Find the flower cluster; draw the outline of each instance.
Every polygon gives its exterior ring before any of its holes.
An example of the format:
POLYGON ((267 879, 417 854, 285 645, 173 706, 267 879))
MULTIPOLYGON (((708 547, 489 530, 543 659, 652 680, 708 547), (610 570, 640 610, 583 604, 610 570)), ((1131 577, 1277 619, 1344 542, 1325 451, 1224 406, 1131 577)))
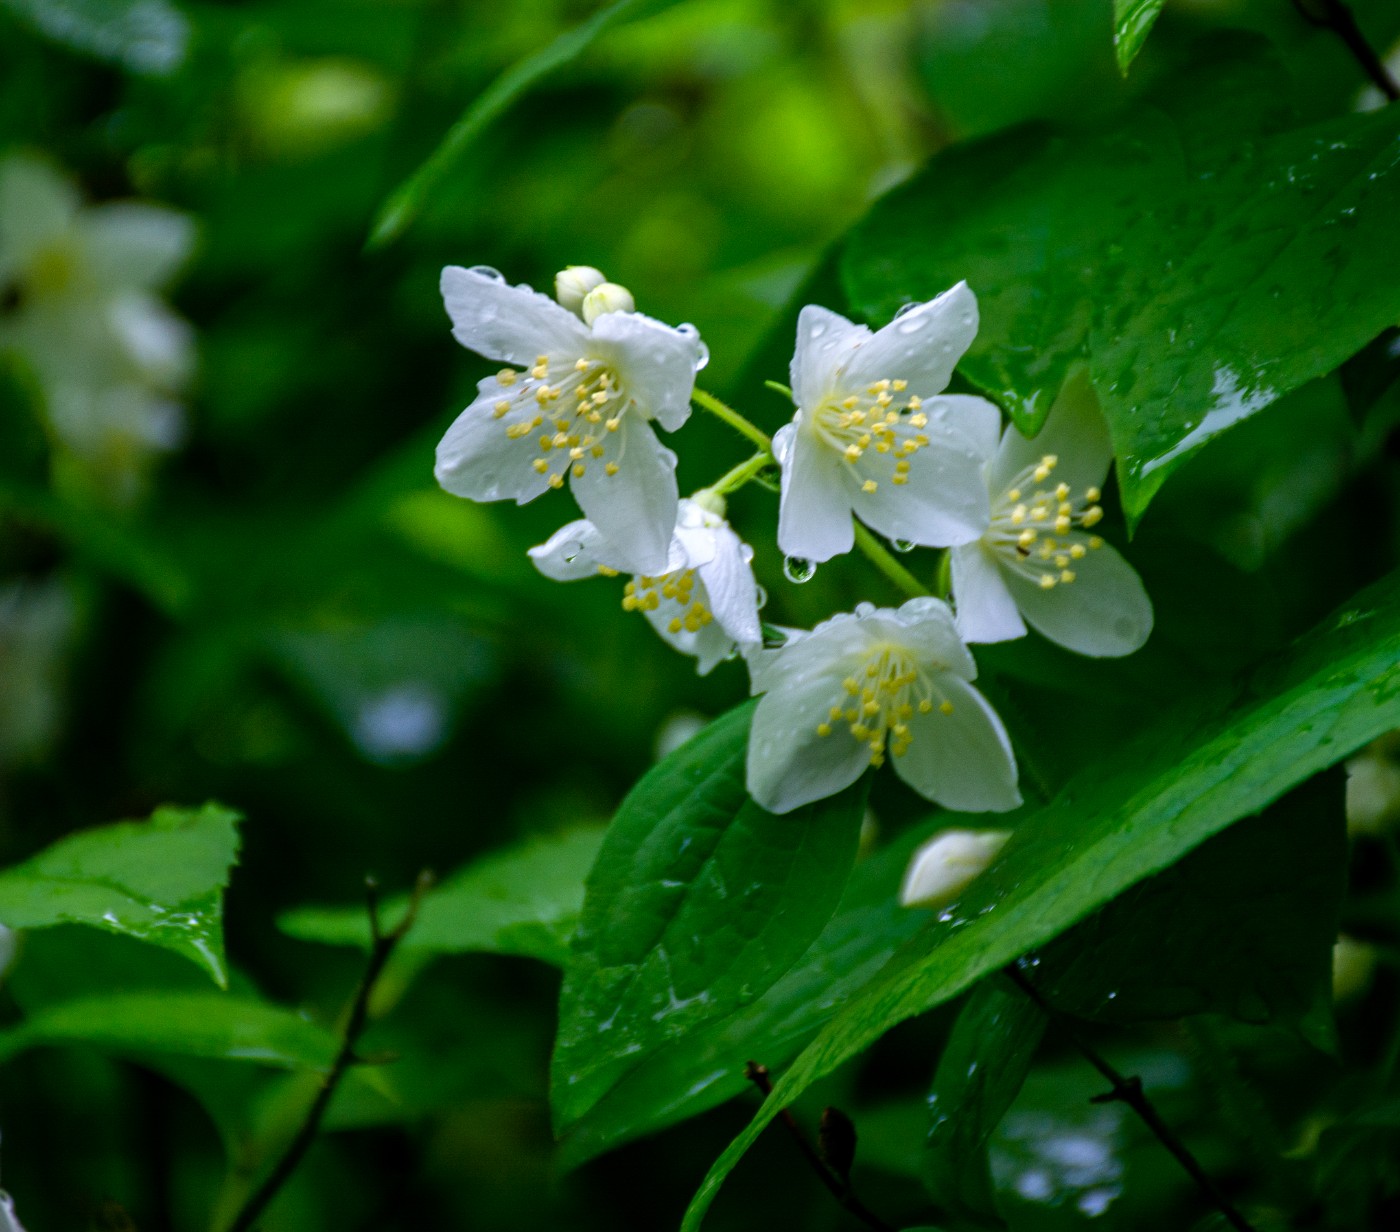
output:
POLYGON ((122 201, 86 208, 74 187, 44 161, 15 154, 0 163, 0 349, 18 356, 33 380, 53 447, 58 476, 114 504, 127 504, 139 493, 152 458, 178 444, 182 423, 178 398, 193 371, 191 328, 155 294, 186 259, 193 241, 193 226, 185 216, 157 206, 122 201))
MULTIPOLYGON (((557 277, 555 299, 506 282, 493 270, 450 267, 442 275, 443 296, 459 342, 506 367, 487 378, 438 446, 436 477, 447 490, 472 499, 526 501, 568 484, 584 514, 529 553, 540 573, 559 581, 626 575, 620 605, 647 618, 660 636, 709 671, 724 658, 744 657, 758 702, 750 734, 746 785, 764 808, 782 814, 835 793, 886 761, 919 794, 953 811, 1008 811, 1020 803, 1014 753, 1003 723, 973 683, 978 672, 968 645, 1023 637, 1028 627, 1080 655, 1121 656, 1141 647, 1152 629, 1152 607, 1135 572, 1097 532, 1112 450, 1091 386, 1081 373, 1068 380, 1039 435, 1029 440, 981 396, 946 392, 955 367, 977 333, 977 299, 964 282, 873 332, 817 305, 802 309, 790 377, 795 414, 771 441, 735 413, 693 387, 707 354, 693 326, 671 327, 636 312, 632 295, 590 267, 570 267, 557 277), (725 494, 772 465, 781 473, 777 539, 792 576, 861 546, 918 589, 920 585, 886 554, 871 530, 899 545, 946 549, 950 595, 917 594, 895 610, 863 603, 804 632, 764 626, 750 548, 726 521, 725 494), (658 442, 653 423, 670 433, 683 426, 694 399, 764 444, 759 455, 688 499, 677 495, 674 454, 658 442)), ((991 860, 1003 837, 994 841, 974 840, 976 860, 954 852, 958 876, 942 871, 943 847, 924 859, 904 897, 926 904, 991 860)))

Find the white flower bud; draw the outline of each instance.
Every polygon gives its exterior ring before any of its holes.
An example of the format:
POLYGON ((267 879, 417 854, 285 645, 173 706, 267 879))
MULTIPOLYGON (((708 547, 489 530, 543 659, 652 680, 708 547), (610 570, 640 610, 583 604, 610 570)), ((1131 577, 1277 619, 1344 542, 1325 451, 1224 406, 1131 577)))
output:
POLYGON ((952 902, 980 874, 991 864, 1010 837, 1010 832, 1002 830, 974 831, 953 829, 942 831, 920 847, 913 856, 900 891, 900 903, 905 906, 937 908, 952 902))
POLYGON ((591 266, 569 266, 557 274, 555 278, 556 299, 565 308, 580 315, 585 297, 596 288, 606 283, 606 279, 602 272, 591 266))
POLYGON ((1351 999, 1361 994, 1369 987, 1376 962, 1376 949, 1372 946, 1341 934, 1333 947, 1332 960, 1332 985, 1333 999, 1338 1002, 1351 999))
POLYGON ((584 298, 582 304, 582 315, 585 322, 591 326, 601 315, 620 312, 627 313, 635 312, 635 301, 631 293, 626 288, 614 283, 604 282, 592 289, 584 298))
POLYGON ((1346 763, 1347 774, 1345 804, 1348 829, 1351 834, 1381 835, 1393 827, 1400 818, 1400 766, 1397 762, 1394 733, 1388 733, 1346 763))
POLYGON ((726 517, 727 511, 727 503, 725 497, 711 488, 704 488, 694 493, 690 498, 693 504, 698 506, 706 512, 722 519, 726 517))

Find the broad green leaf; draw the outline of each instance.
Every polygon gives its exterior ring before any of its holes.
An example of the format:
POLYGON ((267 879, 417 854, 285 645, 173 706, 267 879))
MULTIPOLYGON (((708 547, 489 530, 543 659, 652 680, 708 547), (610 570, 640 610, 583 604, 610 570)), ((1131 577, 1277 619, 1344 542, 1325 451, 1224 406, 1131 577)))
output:
POLYGON ((743 785, 752 703, 722 716, 650 771, 625 799, 611 825, 588 881, 583 911, 561 997, 560 1025, 552 1069, 552 1100, 557 1126, 565 1132, 622 1080, 640 1068, 657 1050, 753 1003, 794 964, 827 924, 837 906, 854 860, 864 806, 864 781, 839 795, 778 817, 752 803, 743 785))
POLYGON ((184 59, 189 39, 189 23, 181 11, 167 0, 0 0, 0 5, 54 41, 74 50, 118 65, 135 74, 166 75, 175 70, 184 59))
MULTIPOLYGON (((480 951, 533 957, 563 966, 584 896, 584 880, 603 840, 602 828, 587 828, 538 839, 482 857, 444 880, 423 899, 417 919, 402 943, 403 948, 449 953, 480 951)), ((281 915, 277 924, 285 933, 303 940, 368 948, 370 935, 364 906, 349 908, 300 908, 281 915)), ((401 917, 408 899, 401 895, 383 906, 385 920, 391 922, 401 917)))
POLYGON ((698 1114, 752 1088, 743 1074, 743 1063, 750 1058, 775 1068, 785 1063, 809 1041, 817 1029, 882 966, 892 951, 925 925, 925 914, 900 906, 897 892, 913 851, 941 821, 914 828, 883 849, 857 863, 834 917, 793 967, 754 1003, 658 1049, 645 1063, 625 1077, 575 1123, 560 1144, 559 1163, 566 1168, 574 1166, 637 1137, 698 1114))
POLYGON ((1033 977, 1044 995, 1059 1009, 1087 1018, 1120 1023, 1214 1012, 1254 1023, 1298 1024, 1324 1044, 1329 1036, 1332 953, 1346 880, 1347 846, 1341 772, 1314 777, 1255 818, 1247 818, 1214 837, 1173 866, 1135 886, 1057 940, 1040 955, 1033 977))
POLYGON ((1164 0, 1114 0, 1113 37, 1115 52, 1120 70, 1126 75, 1130 66, 1145 42, 1163 7, 1164 0))
POLYGON ((392 242, 409 226, 429 195, 461 159, 484 130, 531 88, 581 55, 598 37, 622 23, 657 13, 672 6, 678 0, 614 0, 586 20, 508 68, 470 104, 426 161, 384 201, 372 227, 368 245, 373 248, 392 242))
POLYGON ((962 1009, 941 1056, 928 1101, 929 1120, 924 1180, 935 1202, 958 1217, 986 1227, 1003 1227, 995 1206, 987 1148, 1000 1121, 1021 1089, 1046 1026, 1046 1014, 1033 1000, 1003 977, 994 977, 979 987, 962 1009))
POLYGON ((148 821, 124 822, 68 836, 23 863, 0 872, 0 923, 15 929, 38 929, 63 924, 81 924, 122 934, 172 950, 201 966, 222 988, 228 984, 222 933, 222 895, 238 853, 237 814, 212 803, 197 809, 159 807, 148 821))
POLYGON ((696 1229, 724 1178, 767 1122, 814 1081, 866 1047, 889 1028, 958 994, 978 979, 1050 939, 1147 876, 1168 867, 1205 840, 1400 723, 1400 574, 1369 588, 1275 659, 1234 685, 1196 695, 1117 748, 1085 749, 1085 765, 1048 806, 1025 813, 998 864, 970 887, 955 911, 904 946, 877 977, 848 1002, 783 1076, 753 1122, 715 1164, 688 1211, 685 1228, 696 1229))
POLYGON ((233 995, 162 991, 110 995, 74 1000, 47 1006, 0 1034, 0 1063, 35 1046, 78 1044, 120 1053, 154 1053, 248 1062, 278 1067, 328 1070, 339 1046, 334 1035, 290 1010, 233 995))

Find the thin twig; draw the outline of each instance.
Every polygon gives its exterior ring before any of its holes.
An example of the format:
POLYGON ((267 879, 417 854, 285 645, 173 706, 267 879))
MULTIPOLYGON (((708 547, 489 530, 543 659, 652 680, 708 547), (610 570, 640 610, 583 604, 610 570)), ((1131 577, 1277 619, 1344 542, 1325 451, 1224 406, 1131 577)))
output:
POLYGON ((263 1183, 247 1200, 227 1228, 225 1232, 248 1232, 293 1173, 314 1140, 337 1087, 352 1064, 356 1063, 355 1047, 368 1022, 368 1007, 377 982, 394 951, 413 925, 424 895, 433 882, 432 874, 425 871, 419 875, 403 918, 388 932, 383 931, 380 921, 377 884, 371 879, 366 878, 366 904, 372 939, 370 954, 347 1016, 339 1050, 297 1133, 263 1183))
POLYGON ((1141 1079, 1137 1076, 1125 1077, 1091 1046, 1082 1040, 1063 1014, 1050 1005, 1024 974, 1012 965, 1003 969, 1009 979, 1041 1009, 1079 1053, 1112 1085, 1110 1091, 1094 1099, 1094 1103, 1123 1102, 1130 1107, 1191 1177, 1204 1196, 1211 1202, 1237 1232, 1256 1232, 1253 1228, 1226 1198, 1185 1145, 1165 1122, 1144 1093, 1141 1079))
MULTIPOLYGON (((895 1228, 869 1210, 855 1195, 848 1180, 837 1175, 824 1161, 788 1109, 784 1108, 777 1113, 804 1157, 839 1204, 875 1232, 898 1232, 895 1228)), ((750 1060, 745 1067, 745 1075, 767 1099, 773 1089, 767 1068, 750 1060)))
POLYGON ((1400 100, 1400 84, 1362 32, 1350 7, 1341 0, 1319 0, 1322 10, 1320 14, 1311 10, 1303 0, 1292 0, 1294 7, 1307 22, 1319 28, 1329 29, 1340 38, 1377 88, 1392 102, 1400 100))

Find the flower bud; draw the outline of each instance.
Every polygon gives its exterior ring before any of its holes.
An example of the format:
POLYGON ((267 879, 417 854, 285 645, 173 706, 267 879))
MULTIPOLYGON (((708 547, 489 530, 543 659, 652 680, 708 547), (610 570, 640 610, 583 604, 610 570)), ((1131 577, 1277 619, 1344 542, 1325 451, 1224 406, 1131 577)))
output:
POLYGON ((1352 834, 1382 835, 1400 820, 1400 763, 1397 759, 1395 733, 1388 733, 1346 763, 1347 778, 1345 803, 1348 831, 1352 834))
POLYGON ((706 512, 722 519, 726 517, 727 509, 727 503, 725 497, 711 488, 705 488, 696 492, 691 496, 690 500, 706 512))
POLYGON ((635 311, 635 302, 633 296, 626 288, 614 283, 604 282, 592 289, 584 298, 582 304, 582 315, 585 322, 591 326, 600 316, 610 313, 635 311))
POLYGON ((939 833, 919 848, 914 854, 900 890, 900 903, 905 906, 937 908, 952 902, 980 874, 991 864, 1010 837, 1010 832, 1002 830, 976 831, 950 829, 939 833))
POLYGON ((606 282, 605 276, 597 268, 586 266, 569 266, 557 274, 555 278, 556 299, 565 308, 580 315, 585 297, 593 290, 606 282))

